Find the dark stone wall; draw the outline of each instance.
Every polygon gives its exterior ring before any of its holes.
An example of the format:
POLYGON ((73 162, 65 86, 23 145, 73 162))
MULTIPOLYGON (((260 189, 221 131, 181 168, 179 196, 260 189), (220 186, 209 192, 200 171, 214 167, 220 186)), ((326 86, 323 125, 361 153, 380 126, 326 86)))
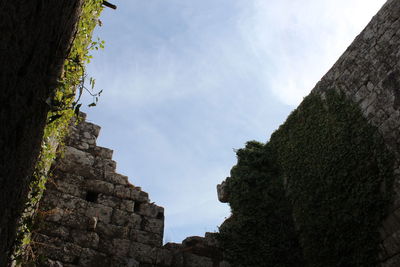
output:
POLYGON ((16 226, 17 221, 21 214, 27 195, 27 189, 40 148, 48 107, 45 101, 54 89, 61 72, 65 57, 69 48, 83 0, 43 0, 33 1, 11 0, 0 0, 0 31, 1 35, 0 50, 0 148, 2 152, 0 158, 0 266, 5 266, 15 238, 16 226))

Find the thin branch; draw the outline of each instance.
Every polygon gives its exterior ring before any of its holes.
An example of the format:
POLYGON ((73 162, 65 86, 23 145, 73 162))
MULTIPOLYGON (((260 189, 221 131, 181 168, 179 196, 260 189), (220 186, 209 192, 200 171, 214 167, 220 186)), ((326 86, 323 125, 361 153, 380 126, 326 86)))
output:
POLYGON ((102 4, 107 7, 114 9, 114 10, 117 9, 117 6, 108 2, 109 1, 103 1, 103 3, 102 4))

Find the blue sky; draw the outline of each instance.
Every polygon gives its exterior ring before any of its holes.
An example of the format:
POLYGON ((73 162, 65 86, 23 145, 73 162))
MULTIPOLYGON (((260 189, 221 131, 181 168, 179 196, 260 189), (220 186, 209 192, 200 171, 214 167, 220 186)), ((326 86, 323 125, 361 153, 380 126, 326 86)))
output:
POLYGON ((89 74, 95 78, 97 88, 104 90, 97 107, 84 109, 88 114, 88 120, 100 125, 102 130, 97 144, 113 149, 118 172, 128 176, 131 182, 150 194, 151 200, 165 208, 166 222, 164 238, 166 242, 181 242, 183 238, 193 235, 203 235, 205 231, 216 231, 221 222, 230 215, 228 205, 217 202, 216 185, 227 177, 231 168, 237 161, 233 150, 243 147, 248 140, 268 141, 270 135, 286 118, 308 93, 384 3, 384 0, 155 0, 113 0, 118 10, 105 9, 101 19, 104 25, 96 31, 95 35, 106 41, 106 49, 94 54, 94 59, 88 67, 89 74))

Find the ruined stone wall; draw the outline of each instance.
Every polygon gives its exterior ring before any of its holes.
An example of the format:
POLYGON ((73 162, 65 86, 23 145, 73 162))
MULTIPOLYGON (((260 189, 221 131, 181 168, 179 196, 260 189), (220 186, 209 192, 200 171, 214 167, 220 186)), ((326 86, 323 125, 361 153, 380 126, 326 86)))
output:
MULTIPOLYGON (((195 237, 188 238, 181 244, 167 244, 162 247, 163 223, 163 209, 151 203, 146 193, 130 184, 125 176, 115 173, 115 162, 111 159, 112 151, 95 145, 95 140, 99 132, 99 127, 90 123, 83 122, 74 128, 65 150, 65 157, 57 161, 52 179, 41 204, 42 223, 34 239, 37 246, 37 253, 44 255, 56 266, 180 266, 218 267, 229 266, 222 259, 222 255, 213 235, 208 233, 205 238, 195 237)), ((358 104, 370 124, 377 127, 395 158, 395 168, 394 199, 388 216, 383 222, 380 230, 381 236, 381 267, 400 267, 400 109, 400 0, 389 0, 312 91, 322 95, 329 90, 337 90, 345 93, 348 98, 358 104)), ((228 193, 220 186, 220 199, 226 203, 228 193)), ((381 190, 391 190, 383 186, 381 190)))
POLYGON ((150 202, 148 194, 128 182, 128 178, 115 172, 116 164, 112 159, 112 150, 95 145, 101 127, 85 121, 84 118, 79 124, 71 126, 71 132, 64 148, 63 156, 57 159, 53 166, 53 175, 47 184, 47 188, 40 204, 40 210, 38 214, 38 228, 33 235, 34 253, 43 266, 115 266, 148 267, 152 266, 163 267, 173 266, 180 267, 219 267, 228 266, 224 263, 218 264, 223 258, 218 248, 213 234, 208 233, 205 238, 197 237, 190 237, 181 244, 168 244, 163 246, 164 209, 150 202))

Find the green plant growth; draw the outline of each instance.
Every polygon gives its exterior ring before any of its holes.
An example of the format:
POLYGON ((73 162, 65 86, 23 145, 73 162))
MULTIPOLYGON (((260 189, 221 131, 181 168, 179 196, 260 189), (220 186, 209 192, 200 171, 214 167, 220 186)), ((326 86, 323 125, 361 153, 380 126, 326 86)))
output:
POLYGON ((227 179, 227 189, 230 195, 229 200, 232 212, 232 216, 220 228, 219 240, 225 251, 225 256, 233 266, 248 267, 277 266, 298 267, 303 266, 301 251, 298 242, 291 214, 290 204, 285 195, 283 183, 276 160, 276 153, 267 145, 253 141, 247 143, 246 147, 237 151, 238 164, 231 169, 231 177, 227 179))
POLYGON ((94 102, 88 106, 95 105, 101 92, 97 93, 92 93, 95 82, 93 78, 88 79, 91 87, 90 90, 86 89, 85 84, 85 80, 87 76, 85 72, 85 64, 89 63, 91 58, 90 51, 99 49, 104 47, 104 41, 96 40, 92 40, 92 35, 95 27, 100 24, 99 16, 102 10, 102 0, 86 0, 83 6, 76 33, 68 56, 65 61, 62 76, 60 77, 59 84, 52 97, 46 101, 51 108, 48 114, 48 122, 45 128, 40 155, 36 165, 35 170, 30 187, 30 195, 22 218, 20 224, 18 236, 16 242, 16 249, 13 257, 17 265, 24 264, 24 266, 36 266, 35 262, 39 261, 40 255, 34 255, 34 248, 35 244, 31 240, 31 236, 34 231, 34 222, 38 207, 38 204, 43 194, 47 180, 51 174, 49 173, 50 167, 56 156, 57 147, 62 146, 64 138, 68 132, 68 127, 74 114, 78 115, 81 104, 79 99, 85 89, 94 97, 94 102))
POLYGON ((285 242, 287 235, 270 226, 271 215, 282 209, 282 220, 277 216, 276 224, 292 224, 287 218, 288 212, 292 214, 305 265, 309 267, 360 267, 377 266, 378 257, 379 235, 378 230, 392 196, 391 190, 393 181, 393 160, 376 128, 369 125, 358 107, 340 94, 333 91, 327 93, 325 101, 318 94, 310 94, 288 118, 286 122, 272 135, 270 141, 256 153, 248 146, 238 154, 238 163, 232 170, 232 177, 228 179, 233 222, 220 227, 222 240, 239 240, 238 246, 224 242, 225 254, 234 266, 254 266, 255 256, 266 261, 256 266, 292 266, 287 264, 280 264, 273 260, 298 255, 298 250, 288 247, 280 253, 273 251, 273 257, 265 247, 272 246, 280 238, 285 242), (252 154, 243 164, 244 152, 252 154), (285 189, 271 187, 283 183, 285 189), (289 207, 280 204, 285 197, 289 207), (279 177, 279 182, 273 183, 273 177, 279 177), (276 161, 266 160, 274 156, 276 161), (252 249, 242 248, 249 245, 252 249), (275 204, 269 203, 277 199, 275 204), (274 198, 267 197, 270 193, 274 198), (272 161, 276 166, 270 166, 272 161), (239 251, 244 254, 238 256, 239 251))
POLYGON ((327 101, 322 101, 320 96, 312 94, 304 100, 300 107, 290 115, 288 119, 270 139, 278 152, 280 166, 288 181, 288 195, 293 207, 293 212, 303 250, 308 266, 348 266, 357 267, 377 266, 379 238, 378 229, 382 220, 391 197, 390 190, 384 190, 384 185, 391 189, 393 170, 392 155, 387 150, 383 140, 375 128, 369 125, 358 107, 343 96, 332 91, 327 94, 327 101))

